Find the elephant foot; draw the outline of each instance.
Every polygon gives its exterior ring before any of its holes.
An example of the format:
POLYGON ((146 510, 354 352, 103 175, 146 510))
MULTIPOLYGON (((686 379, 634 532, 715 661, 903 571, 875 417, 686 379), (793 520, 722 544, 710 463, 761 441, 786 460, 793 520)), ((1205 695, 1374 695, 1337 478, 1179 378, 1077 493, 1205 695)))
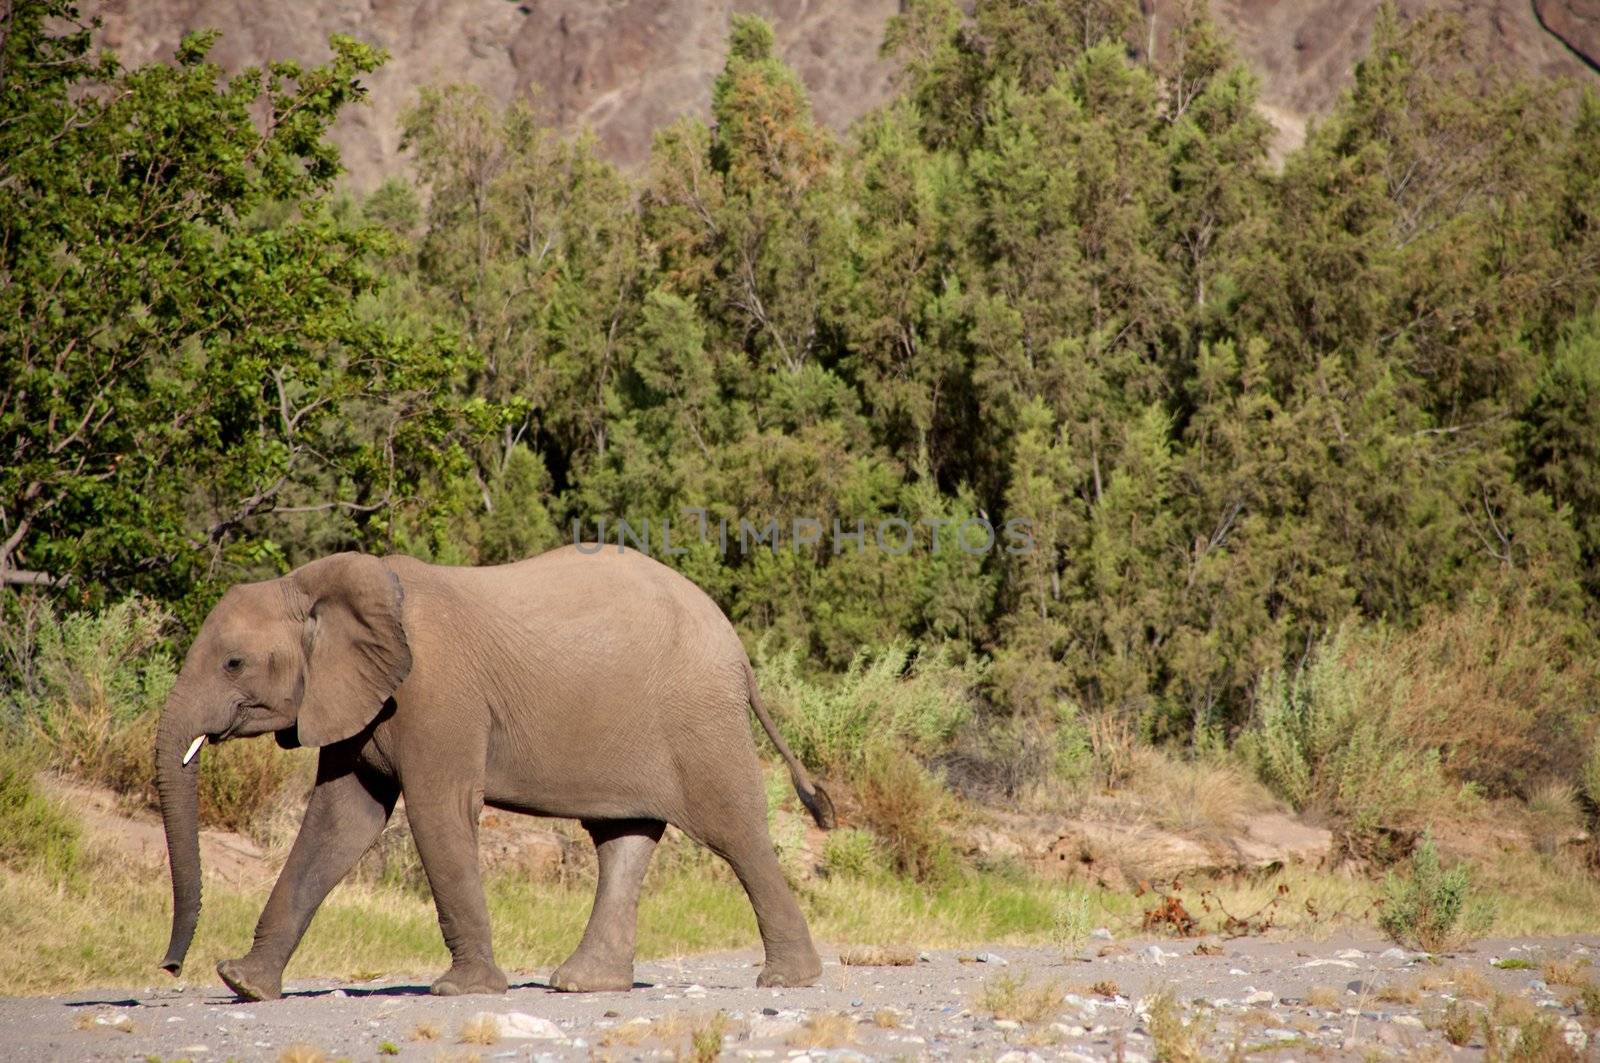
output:
POLYGON ((223 982, 243 1000, 254 1001, 275 1000, 281 997, 281 972, 264 972, 252 966, 247 958, 220 961, 216 969, 223 982))
POLYGON ((781 957, 768 957, 757 979, 757 986, 780 988, 813 986, 820 980, 822 969, 821 961, 814 949, 809 947, 804 951, 781 957))
POLYGON ((474 994, 502 994, 507 991, 508 981, 503 971, 493 964, 479 962, 468 964, 455 964, 429 987, 432 995, 447 996, 474 994))
POLYGON ((575 953, 554 971, 549 982, 553 989, 564 992, 624 991, 634 987, 632 962, 611 962, 575 953))

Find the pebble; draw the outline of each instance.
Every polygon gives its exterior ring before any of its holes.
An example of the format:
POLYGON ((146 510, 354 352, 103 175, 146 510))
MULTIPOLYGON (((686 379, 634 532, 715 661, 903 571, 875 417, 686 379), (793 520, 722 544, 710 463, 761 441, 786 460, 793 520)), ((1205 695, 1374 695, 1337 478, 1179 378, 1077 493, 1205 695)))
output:
POLYGON ((1043 1058, 1038 1054, 1031 1052, 1024 1052, 1020 1050, 1012 1050, 997 1057, 995 1063, 1043 1063, 1043 1058))
POLYGON ((1346 960, 1358 960, 1366 957, 1366 953, 1358 949, 1351 948, 1340 951, 1336 954, 1338 958, 1346 960))
POLYGON ((994 1026, 998 1029, 1010 1031, 1020 1029, 1021 1025, 1019 1021, 1006 1019, 998 1019, 994 1021, 994 1026))
POLYGON ((1342 959, 1314 959, 1300 965, 1303 968, 1314 968, 1328 966, 1334 966, 1346 968, 1354 968, 1358 965, 1351 961, 1342 959))
POLYGON ((1269 1005, 1274 1002, 1275 996, 1272 992, 1265 990, 1254 990, 1252 986, 1247 991, 1245 996, 1241 999, 1241 1003, 1247 1005, 1269 1005))
POLYGON ((95 1024, 119 1030, 123 1032, 132 1033, 134 1028, 132 1020, 126 1014, 118 1012, 110 1012, 95 1016, 94 1020, 95 1024))
POLYGON ((176 1051, 185 1054, 206 1054, 210 1052, 209 1046, 203 1043, 179 1047, 176 1051))
POLYGON ((1105 927, 1098 927, 1091 932, 1089 936, 1091 940, 1106 941, 1113 941, 1114 937, 1111 931, 1105 927))
POLYGON ((1162 967, 1166 961, 1166 953, 1157 945, 1152 944, 1140 952, 1140 958, 1146 962, 1149 962, 1162 967))
POLYGON ((1379 954, 1378 959, 1383 961, 1396 962, 1407 961, 1410 957, 1406 952, 1396 947, 1392 947, 1379 954))
POLYGON ((993 952, 983 952, 976 956, 977 962, 1002 966, 1008 965, 1008 961, 1003 957, 993 952))

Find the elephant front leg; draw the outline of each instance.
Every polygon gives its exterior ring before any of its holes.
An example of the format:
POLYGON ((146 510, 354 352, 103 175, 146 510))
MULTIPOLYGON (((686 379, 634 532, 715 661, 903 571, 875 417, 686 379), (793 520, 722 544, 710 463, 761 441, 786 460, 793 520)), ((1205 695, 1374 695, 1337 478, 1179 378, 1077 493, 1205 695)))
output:
POLYGON ((436 787, 407 788, 407 813, 418 852, 431 888, 443 937, 453 959, 450 969, 433 983, 429 990, 436 995, 506 992, 508 980, 494 960, 488 911, 480 877, 477 829, 482 792, 454 785, 449 790, 436 787))
POLYGON ((551 974, 551 987, 564 991, 626 990, 632 988, 637 914, 640 888, 653 852, 663 833, 665 823, 652 820, 583 821, 596 846, 598 865, 597 893, 585 932, 575 953, 551 974))
POLYGON ((219 962, 217 969, 223 981, 244 1000, 267 1000, 281 997, 282 972, 324 897, 355 865, 380 834, 393 809, 396 796, 395 787, 381 780, 362 778, 341 758, 325 753, 319 761, 318 776, 298 834, 257 925, 251 949, 245 957, 219 962))

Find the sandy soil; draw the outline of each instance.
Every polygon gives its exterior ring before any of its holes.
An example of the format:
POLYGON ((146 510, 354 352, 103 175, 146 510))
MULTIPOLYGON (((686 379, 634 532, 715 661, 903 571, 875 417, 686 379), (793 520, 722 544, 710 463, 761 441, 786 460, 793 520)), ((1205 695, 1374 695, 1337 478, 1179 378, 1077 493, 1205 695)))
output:
POLYGON ((61 997, 0 999, 0 1058, 8 1060, 277 1060, 298 1043, 313 1046, 332 1058, 531 1060, 687 1058, 693 1029, 724 1013, 723 1058, 831 1061, 910 1058, 987 1059, 1021 1063, 1034 1059, 1150 1059, 1154 1053, 1145 1005, 1165 987, 1206 1017, 1208 1053, 1223 1056, 1236 1041, 1252 1049, 1250 1059, 1410 1057, 1431 1046, 1454 1059, 1481 1056, 1481 1033, 1464 1049, 1451 1049, 1434 1027, 1448 1002, 1499 991, 1552 1018, 1583 1058, 1591 1049, 1567 988, 1547 985, 1539 963, 1553 959, 1583 964, 1600 952, 1600 934, 1585 939, 1491 940, 1457 956, 1434 958, 1404 952, 1371 939, 1209 941, 1218 954, 1198 954, 1195 940, 1094 941, 1069 957, 1054 949, 1001 948, 923 953, 912 966, 842 966, 837 949, 826 949, 823 985, 806 989, 754 989, 756 953, 715 954, 639 964, 633 992, 580 995, 554 994, 539 976, 517 976, 505 997, 432 998, 420 980, 382 979, 368 983, 292 982, 282 1002, 240 1003, 223 986, 179 991, 161 986, 79 992, 61 997), (1039 1021, 996 1020, 985 1000, 1007 978, 1060 986, 1066 995, 1057 1014, 1039 1021), (504 1034, 492 1044, 463 1043, 463 1031, 487 1011, 504 1034), (1531 968, 1502 970, 1494 961, 1527 960, 1531 968))

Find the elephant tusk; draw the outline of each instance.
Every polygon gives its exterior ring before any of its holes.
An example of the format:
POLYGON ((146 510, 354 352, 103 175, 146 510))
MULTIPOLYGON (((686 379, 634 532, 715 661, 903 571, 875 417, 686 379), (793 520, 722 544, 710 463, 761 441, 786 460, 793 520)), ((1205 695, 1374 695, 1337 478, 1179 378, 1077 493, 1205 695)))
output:
POLYGON ((199 735, 192 743, 188 749, 182 760, 182 765, 188 765, 195 756, 206 739, 206 735, 199 735))

